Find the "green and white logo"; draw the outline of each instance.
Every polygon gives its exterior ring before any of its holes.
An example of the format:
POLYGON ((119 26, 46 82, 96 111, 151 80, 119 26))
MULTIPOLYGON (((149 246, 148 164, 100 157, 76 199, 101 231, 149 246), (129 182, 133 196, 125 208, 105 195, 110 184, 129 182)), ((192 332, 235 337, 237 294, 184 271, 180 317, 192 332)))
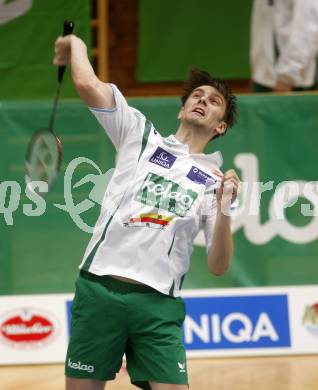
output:
POLYGON ((149 172, 141 187, 136 195, 135 200, 136 200, 144 204, 169 211, 181 217, 184 217, 196 199, 198 194, 190 189, 186 189, 174 182, 166 179, 153 173, 149 172))

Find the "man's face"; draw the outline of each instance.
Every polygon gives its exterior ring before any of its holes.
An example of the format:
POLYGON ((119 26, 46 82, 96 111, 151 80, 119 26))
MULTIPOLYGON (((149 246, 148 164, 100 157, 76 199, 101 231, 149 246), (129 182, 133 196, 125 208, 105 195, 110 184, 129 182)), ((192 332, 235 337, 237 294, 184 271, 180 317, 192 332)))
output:
POLYGON ((195 89, 188 98, 180 112, 178 117, 180 121, 189 126, 198 127, 209 131, 213 131, 221 126, 221 131, 226 128, 226 124, 222 119, 225 113, 226 107, 226 101, 220 92, 212 86, 203 85, 195 89))

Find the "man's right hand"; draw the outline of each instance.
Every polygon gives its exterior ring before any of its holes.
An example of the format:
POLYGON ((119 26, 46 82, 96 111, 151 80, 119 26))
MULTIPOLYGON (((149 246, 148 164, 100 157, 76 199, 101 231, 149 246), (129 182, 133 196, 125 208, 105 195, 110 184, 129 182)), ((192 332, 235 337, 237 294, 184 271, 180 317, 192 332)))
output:
POLYGON ((58 66, 62 66, 69 65, 71 60, 71 40, 75 37, 72 35, 68 35, 64 37, 61 36, 56 39, 55 44, 55 56, 53 62, 54 64, 58 66))

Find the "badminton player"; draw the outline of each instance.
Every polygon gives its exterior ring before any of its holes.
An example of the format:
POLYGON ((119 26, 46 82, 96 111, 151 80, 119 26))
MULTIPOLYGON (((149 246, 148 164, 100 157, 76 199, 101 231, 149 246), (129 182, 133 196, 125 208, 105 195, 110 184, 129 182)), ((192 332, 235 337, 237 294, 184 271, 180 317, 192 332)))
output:
POLYGON ((95 74, 88 59, 86 46, 80 38, 72 35, 58 38, 55 45, 55 65, 71 64, 73 82, 80 96, 101 125, 117 151, 116 169, 107 188, 97 224, 104 226, 93 233, 81 263, 72 310, 71 335, 65 365, 67 390, 103 389, 107 381, 114 379, 121 366, 123 355, 126 354, 127 368, 132 383, 142 389, 163 390, 182 390, 188 388, 188 380, 185 349, 182 342, 182 326, 185 316, 185 308, 179 292, 188 269, 194 239, 201 225, 205 232, 207 248, 207 266, 212 275, 221 275, 228 269, 233 251, 229 210, 229 205, 236 199, 239 181, 234 169, 221 174, 222 155, 218 152, 204 154, 205 145, 226 132, 236 122, 236 100, 225 82, 212 78, 206 71, 192 70, 184 84, 184 93, 178 117, 180 124, 175 133, 165 138, 142 113, 130 106, 115 85, 101 82, 95 74))

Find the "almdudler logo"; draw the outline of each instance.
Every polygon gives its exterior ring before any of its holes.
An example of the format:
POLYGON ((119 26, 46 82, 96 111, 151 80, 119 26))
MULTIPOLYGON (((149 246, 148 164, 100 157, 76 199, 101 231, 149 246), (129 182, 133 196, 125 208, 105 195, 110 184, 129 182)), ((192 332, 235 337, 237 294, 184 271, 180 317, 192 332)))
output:
POLYGON ((38 309, 28 308, 21 308, 0 315, 0 341, 11 347, 18 349, 33 349, 40 348, 49 343, 54 339, 57 334, 59 327, 57 321, 51 314, 38 309))

